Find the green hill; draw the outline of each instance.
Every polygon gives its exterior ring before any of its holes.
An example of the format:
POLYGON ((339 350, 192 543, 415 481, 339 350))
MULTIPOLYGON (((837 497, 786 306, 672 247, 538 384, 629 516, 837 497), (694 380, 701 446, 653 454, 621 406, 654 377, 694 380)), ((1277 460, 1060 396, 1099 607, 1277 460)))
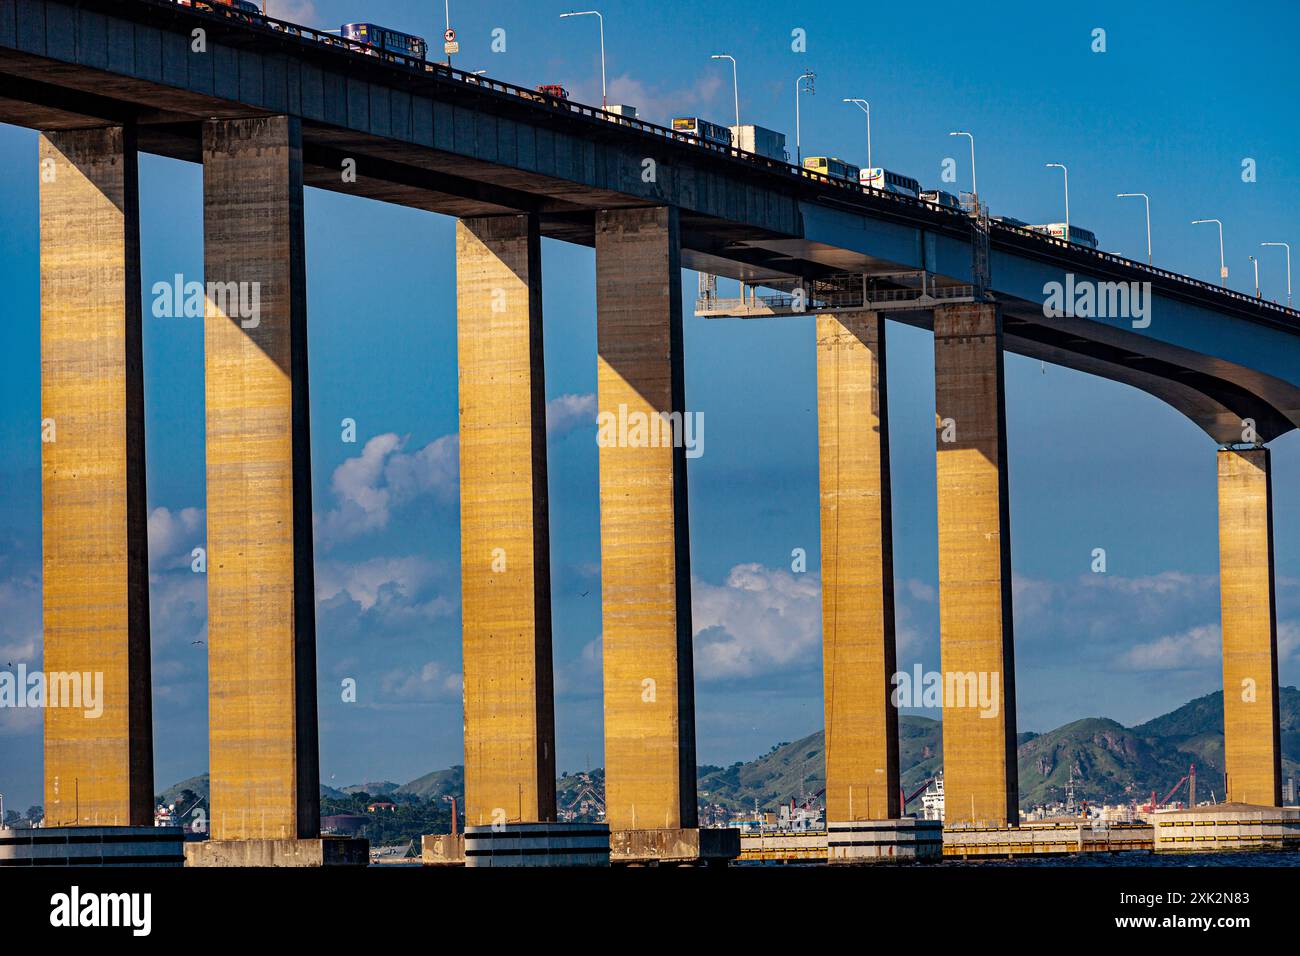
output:
MULTIPOLYGON (((1063 798, 1072 773, 1076 800, 1117 803, 1148 798, 1154 789, 1161 798, 1186 774, 1190 763, 1196 764, 1198 796, 1224 795, 1221 691, 1193 700, 1171 712, 1130 728, 1104 717, 1083 718, 1043 734, 1019 733, 1017 751, 1021 806, 1027 808, 1063 798)), ((698 789, 701 803, 717 804, 734 811, 752 810, 755 803, 766 809, 791 800, 812 797, 824 788, 824 735, 820 731, 795 741, 777 744, 762 756, 725 767, 699 766, 698 789)), ((901 784, 909 795, 942 768, 942 723, 930 718, 905 715, 898 720, 901 784)), ((349 786, 340 791, 321 785, 322 799, 342 801, 357 793, 441 803, 442 797, 463 795, 464 771, 460 765, 425 775, 400 786, 387 781, 349 786)), ((1300 689, 1283 687, 1279 699, 1284 778, 1300 775, 1300 689)), ((557 804, 563 809, 577 806, 593 792, 603 794, 604 776, 600 768, 588 772, 562 775, 557 782, 557 804)), ((161 802, 174 802, 184 789, 206 797, 209 783, 206 774, 176 784, 161 795, 161 802)))

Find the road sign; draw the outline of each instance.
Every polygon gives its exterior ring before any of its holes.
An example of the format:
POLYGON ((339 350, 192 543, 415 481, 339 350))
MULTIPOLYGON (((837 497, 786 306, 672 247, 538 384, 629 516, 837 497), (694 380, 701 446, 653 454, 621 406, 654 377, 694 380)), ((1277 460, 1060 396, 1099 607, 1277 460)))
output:
POLYGON ((1221 278, 1225 280, 1228 276, 1228 268, 1225 266, 1221 268, 1221 278))
POLYGON ((449 43, 455 42, 456 37, 455 29, 449 28, 444 32, 444 40, 449 43))
POLYGON ((448 55, 457 54, 459 51, 459 46, 458 42, 452 41, 444 43, 444 52, 448 55))

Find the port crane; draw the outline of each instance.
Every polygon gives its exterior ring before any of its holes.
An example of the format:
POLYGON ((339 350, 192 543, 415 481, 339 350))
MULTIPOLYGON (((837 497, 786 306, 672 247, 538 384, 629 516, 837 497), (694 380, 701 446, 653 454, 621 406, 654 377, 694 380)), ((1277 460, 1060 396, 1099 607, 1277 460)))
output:
POLYGON ((905 812, 907 804, 911 802, 919 796, 935 781, 936 777, 932 776, 925 780, 909 795, 904 795, 902 788, 900 786, 900 794, 902 801, 900 808, 900 813, 905 812))
POLYGON ((1183 776, 1157 804, 1156 799, 1156 793, 1153 789, 1151 796, 1151 802, 1146 809, 1150 812, 1154 812, 1157 806, 1167 804, 1183 785, 1184 783, 1188 784, 1188 807, 1195 808, 1196 771, 1194 762, 1192 763, 1187 774, 1183 776))

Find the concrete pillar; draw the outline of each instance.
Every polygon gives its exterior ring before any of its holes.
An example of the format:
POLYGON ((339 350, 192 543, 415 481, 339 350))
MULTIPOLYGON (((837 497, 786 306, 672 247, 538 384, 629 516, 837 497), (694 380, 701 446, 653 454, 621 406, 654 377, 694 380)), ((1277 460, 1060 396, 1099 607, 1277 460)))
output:
POLYGON ((39 141, 44 670, 68 675, 79 687, 51 679, 48 689, 60 702, 45 709, 44 802, 47 826, 149 826, 153 818, 152 737, 136 137, 131 129, 103 128, 42 134, 39 141))
POLYGON ((213 840, 313 838, 319 831, 319 783, 316 716, 313 568, 309 439, 301 129, 297 120, 277 117, 206 122, 203 129, 205 270, 208 292, 205 321, 205 357, 211 805, 213 840))
POLYGON ((599 442, 606 794, 606 818, 612 831, 691 828, 697 826, 693 672, 685 449, 664 439, 660 413, 684 412, 684 387, 678 215, 675 209, 661 207, 598 212, 596 223, 599 442))
POLYGON ((896 670, 894 616, 891 510, 883 320, 878 314, 859 313, 840 316, 820 314, 816 319, 822 572, 824 698, 826 737, 826 819, 835 823, 896 818, 900 815, 897 712, 891 703, 891 679, 896 670))
POLYGON ((1001 317, 995 305, 963 304, 934 309, 937 445, 938 558, 942 671, 944 678, 943 739, 945 800, 945 823, 1015 824, 1018 820, 1018 802, 1009 519, 1001 317))
POLYGON ((545 406, 539 233, 535 216, 513 216, 460 220, 456 235, 460 438, 461 561, 465 737, 465 810, 467 826, 552 821, 556 815, 545 406))
POLYGON ((1279 720, 1270 454, 1266 447, 1243 449, 1221 449, 1218 453, 1218 485, 1224 705, 1224 737, 1227 801, 1281 807, 1280 725, 1279 720))

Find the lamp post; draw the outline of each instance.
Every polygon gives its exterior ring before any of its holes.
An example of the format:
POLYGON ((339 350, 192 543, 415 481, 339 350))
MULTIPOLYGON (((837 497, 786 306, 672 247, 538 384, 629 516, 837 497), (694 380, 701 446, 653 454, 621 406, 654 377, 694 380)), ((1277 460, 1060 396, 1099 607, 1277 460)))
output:
POLYGON ((875 168, 872 159, 871 118, 870 103, 864 99, 858 98, 845 98, 843 102, 855 104, 866 113, 868 168, 875 168))
POLYGON ((1260 298, 1259 277, 1259 272, 1258 261, 1255 256, 1252 255, 1248 257, 1253 264, 1255 285, 1255 297, 1260 298))
MULTIPOLYGON (((451 28, 450 25, 449 4, 449 0, 444 0, 445 16, 446 33, 450 33, 451 28)), ((446 52, 446 63, 449 68, 452 62, 452 57, 450 52, 446 52)))
POLYGON ((740 125, 740 117, 738 88, 737 65, 735 57, 727 54, 717 54, 711 55, 711 59, 719 60, 722 59, 730 60, 733 68, 733 87, 735 106, 735 123, 738 128, 740 125))
POLYGON ((601 63, 602 105, 602 109, 607 108, 605 51, 603 35, 603 15, 598 11, 569 12, 559 15, 564 18, 593 15, 598 18, 599 24, 601 63))
POLYGON ((1214 223, 1218 225, 1219 245, 1220 269, 1221 286, 1226 286, 1226 279, 1228 275, 1228 270, 1224 261, 1224 250, 1223 243, 1222 224, 1221 220, 1212 218, 1193 220, 1192 224, 1214 223))
POLYGON ((1291 273, 1290 252, 1290 248, 1289 243, 1283 242, 1262 242, 1260 246, 1279 246, 1284 248, 1286 253, 1287 296, 1287 303, 1289 309, 1292 303, 1291 273))
POLYGON ((797 78, 795 92, 796 124, 797 165, 802 166, 801 149, 800 110, 800 102, 799 98, 805 77, 808 81, 807 93, 815 95, 813 84, 815 79, 815 74, 811 71, 806 71, 797 78))
POLYGON ((1045 164, 1046 168, 1059 168, 1063 171, 1064 177, 1065 213, 1065 239, 1067 246, 1071 243, 1069 203, 1068 174, 1068 169, 1064 164, 1054 163, 1045 164))
POLYGON ((963 136, 969 138, 970 142, 970 147, 972 170, 972 196, 978 198, 976 175, 975 158, 975 146, 973 134, 966 131, 953 131, 948 134, 951 136, 963 136))
POLYGON ((1148 257, 1148 265, 1152 265, 1151 237, 1151 233, 1149 207, 1149 196, 1145 193, 1119 193, 1116 198, 1132 198, 1139 197, 1144 199, 1146 210, 1146 226, 1148 257))

